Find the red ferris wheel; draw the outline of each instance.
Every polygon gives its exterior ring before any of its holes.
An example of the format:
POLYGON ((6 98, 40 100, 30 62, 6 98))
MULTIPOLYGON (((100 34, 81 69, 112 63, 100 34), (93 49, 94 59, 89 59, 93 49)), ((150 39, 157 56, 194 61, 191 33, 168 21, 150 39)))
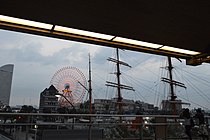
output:
POLYGON ((86 92, 86 90, 84 87, 88 86, 87 85, 86 79, 84 75, 78 68, 74 67, 63 67, 55 73, 51 80, 50 84, 55 86, 55 87, 61 95, 62 93, 67 99, 67 100, 63 97, 62 96, 59 98, 59 102, 60 106, 69 106, 68 100, 69 101, 73 104, 82 102, 84 96, 86 92))

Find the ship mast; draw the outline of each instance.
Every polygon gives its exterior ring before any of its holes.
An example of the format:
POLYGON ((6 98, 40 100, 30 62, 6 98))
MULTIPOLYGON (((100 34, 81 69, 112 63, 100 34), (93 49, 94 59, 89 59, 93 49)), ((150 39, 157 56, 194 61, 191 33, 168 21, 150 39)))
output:
MULTIPOLYGON (((172 67, 171 57, 168 56, 168 61, 169 67, 168 65, 169 76, 169 80, 172 81, 173 80, 172 73, 173 65, 172 67)), ((178 96, 175 96, 173 83, 171 81, 170 83, 170 87, 171 99, 169 100, 174 101, 175 101, 177 97, 178 96)), ((172 110, 173 114, 176 114, 176 103, 174 103, 176 102, 172 103, 172 110)))
POLYGON ((118 98, 117 102, 119 103, 119 114, 122 114, 122 106, 121 101, 122 103, 122 97, 120 87, 120 78, 121 72, 120 71, 119 56, 119 50, 117 47, 116 51, 117 55, 117 64, 116 62, 117 70, 117 74, 116 72, 117 80, 117 88, 118 98))
POLYGON ((121 89, 132 90, 134 91, 133 87, 128 86, 126 85, 122 85, 120 79, 121 72, 120 69, 120 65, 123 65, 131 68, 131 66, 126 63, 119 60, 119 50, 117 47, 116 52, 117 57, 116 59, 114 58, 110 58, 110 57, 106 60, 116 63, 117 71, 118 72, 115 72, 117 79, 117 83, 106 81, 106 86, 109 86, 117 88, 117 92, 118 96, 117 100, 118 108, 118 114, 122 114, 122 98, 123 100, 121 93, 121 89))
POLYGON ((89 87, 89 91, 88 89, 89 95, 89 103, 90 101, 89 108, 90 109, 89 112, 91 115, 92 113, 92 86, 91 81, 92 83, 91 78, 91 65, 90 56, 90 52, 89 55, 89 81, 88 79, 89 87))
MULTIPOLYGON (((169 75, 169 79, 167 78, 163 78, 162 76, 161 81, 168 83, 169 83, 170 87, 170 97, 169 106, 173 114, 176 114, 177 108, 176 109, 176 104, 178 104, 177 100, 176 101, 177 96, 175 94, 174 90, 174 86, 177 86, 185 88, 187 87, 183 84, 185 83, 183 83, 173 80, 172 72, 173 68, 171 58, 172 57, 168 56, 168 67, 169 75)), ((180 103, 179 104, 190 104, 188 103, 178 102, 180 103)))
MULTIPOLYGON (((92 86, 91 82, 92 84, 91 75, 91 65, 90 56, 90 52, 89 54, 89 81, 88 79, 89 87, 89 91, 88 89, 89 95, 89 113, 92 114, 92 86)), ((92 121, 92 117, 90 115, 90 119, 89 132, 89 136, 88 140, 91 140, 91 132, 92 134, 91 130, 92 124, 91 126, 92 121)))
MULTIPOLYGON (((173 65, 172 67, 171 57, 168 56, 168 60, 169 66, 168 65, 169 76, 169 80, 172 81, 173 81, 172 73, 173 65)), ((170 84, 170 89, 171 97, 171 101, 175 101, 177 97, 178 96, 175 96, 173 85, 174 85, 171 81, 170 84)), ((174 109, 175 109, 175 108, 174 107, 174 109)))

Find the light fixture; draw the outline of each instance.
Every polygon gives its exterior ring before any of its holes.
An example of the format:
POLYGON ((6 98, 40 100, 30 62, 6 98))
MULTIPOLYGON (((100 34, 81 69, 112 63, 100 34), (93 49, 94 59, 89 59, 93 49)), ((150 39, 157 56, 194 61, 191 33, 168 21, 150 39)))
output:
POLYGON ((53 25, 39 22, 27 20, 18 18, 12 17, 1 15, 0 16, 0 21, 2 21, 8 23, 17 24, 21 25, 34 27, 38 28, 47 29, 49 30, 52 29, 53 25))
POLYGON ((156 49, 161 47, 162 45, 151 43, 146 42, 142 41, 135 40, 121 37, 117 37, 113 39, 113 41, 118 42, 125 43, 129 44, 142 46, 150 48, 156 48, 156 49))
POLYGON ((91 37, 96 38, 107 40, 110 40, 115 37, 111 35, 109 35, 98 33, 88 31, 82 30, 71 28, 61 26, 57 26, 57 24, 54 29, 54 31, 58 31, 68 33, 79 35, 91 37))
POLYGON ((59 98, 62 96, 60 95, 54 95, 59 98))
MULTIPOLYGON (((151 43, 138 40, 121 37, 104 34, 88 31, 77 29, 55 25, 44 23, 33 21, 18 18, 2 15, 0 15, 0 25, 1 23, 4 25, 9 26, 16 25, 13 27, 18 28, 22 28, 27 27, 24 29, 29 30, 33 30, 45 32, 47 30, 52 30, 53 28, 54 33, 59 32, 70 34, 78 35, 78 37, 81 36, 89 37, 90 41, 93 37, 93 39, 100 39, 108 41, 115 43, 123 43, 119 45, 124 45, 128 44, 132 45, 141 46, 147 48, 154 49, 171 52, 182 54, 191 55, 197 55, 202 53, 194 51, 182 49, 168 46, 164 46, 159 44, 151 43), (43 30, 38 30, 40 29, 45 29, 43 30)), ((53 32, 49 32, 52 33, 53 35, 53 32)), ((62 35, 65 36, 65 34, 62 35)))
POLYGON ((185 54, 192 55, 196 55, 200 54, 200 52, 192 51, 178 48, 176 48, 168 46, 164 46, 159 49, 164 50, 174 52, 185 54))

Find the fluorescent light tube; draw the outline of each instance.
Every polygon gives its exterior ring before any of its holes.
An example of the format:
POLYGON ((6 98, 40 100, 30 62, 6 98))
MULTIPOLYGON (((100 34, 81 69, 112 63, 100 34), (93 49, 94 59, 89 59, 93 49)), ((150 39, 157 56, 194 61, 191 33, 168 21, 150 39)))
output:
POLYGON ((0 21, 11 23, 16 24, 28 26, 39 28, 45 29, 49 29, 48 30, 52 29, 53 25, 39 22, 32 21, 18 18, 11 17, 2 15, 0 15, 0 21))
POLYGON ((71 28, 61 26, 57 26, 57 24, 54 29, 54 31, 58 31, 63 32, 74 34, 85 36, 96 38, 104 39, 107 40, 111 40, 114 36, 104 34, 98 33, 87 31, 77 29, 71 28))
POLYGON ((114 41, 124 43, 136 45, 147 47, 152 48, 160 48, 162 45, 151 43, 141 41, 125 38, 121 37, 117 37, 112 40, 114 41))
POLYGON ((186 54, 192 55, 196 55, 200 54, 200 52, 192 51, 178 48, 176 48, 168 46, 164 46, 159 49, 164 50, 175 52, 186 54))

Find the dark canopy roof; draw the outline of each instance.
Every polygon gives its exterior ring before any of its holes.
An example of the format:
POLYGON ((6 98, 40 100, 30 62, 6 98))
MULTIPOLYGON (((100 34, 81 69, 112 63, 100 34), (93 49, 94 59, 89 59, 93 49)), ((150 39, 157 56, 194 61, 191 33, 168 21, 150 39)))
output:
MULTIPOLYGON (((8 16, 56 25, 88 31, 116 36, 153 43, 194 51, 201 52, 201 54, 195 57, 202 57, 206 59, 210 51, 210 0, 178 0, 174 1, 164 0, 159 1, 155 0, 134 0, 130 1, 116 0, 94 0, 90 1, 80 0, 36 0, 32 1, 28 0, 0 0, 0 15, 8 16)), ((164 55, 168 55, 181 58, 192 59, 194 56, 168 52, 164 50, 133 47, 126 44, 114 43, 111 41, 104 41, 69 35, 48 33, 36 30, 32 30, 25 28, 21 28, 4 24, 2 24, 0 20, 0 28, 42 35, 90 43, 103 45, 107 46, 124 48, 126 49, 164 55)))

